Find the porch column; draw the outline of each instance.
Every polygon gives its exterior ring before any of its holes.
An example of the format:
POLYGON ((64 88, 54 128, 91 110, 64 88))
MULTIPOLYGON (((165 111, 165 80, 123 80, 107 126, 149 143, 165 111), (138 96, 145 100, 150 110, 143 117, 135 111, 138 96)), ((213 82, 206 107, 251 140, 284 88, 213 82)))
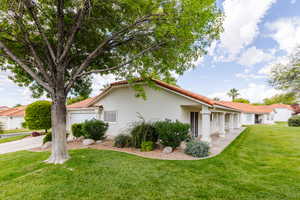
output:
POLYGON ((241 128, 241 113, 239 113, 237 114, 238 118, 238 128, 241 128))
POLYGON ((235 129, 238 128, 238 115, 236 112, 234 115, 234 127, 235 129))
POLYGON ((203 106, 201 114, 202 114, 202 122, 201 120, 202 126, 202 131, 201 129, 202 138, 201 138, 202 140, 207 142, 210 143, 211 141, 210 135, 211 127, 211 123, 210 119, 211 113, 208 108, 209 107, 203 106))
POLYGON ((234 128, 234 114, 230 113, 229 116, 229 130, 233 130, 234 128))
POLYGON ((225 137, 225 113, 219 113, 219 129, 220 137, 225 137))

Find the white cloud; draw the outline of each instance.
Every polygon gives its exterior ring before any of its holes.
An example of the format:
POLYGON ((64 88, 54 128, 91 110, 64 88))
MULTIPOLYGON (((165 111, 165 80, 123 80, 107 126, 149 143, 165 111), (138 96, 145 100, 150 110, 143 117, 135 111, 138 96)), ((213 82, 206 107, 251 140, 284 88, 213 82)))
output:
POLYGON ((237 78, 241 78, 246 80, 255 79, 263 79, 267 77, 268 76, 256 74, 241 73, 238 73, 235 75, 237 78))
POLYGON ((288 56, 281 56, 279 57, 278 57, 273 61, 262 68, 258 71, 259 74, 266 75, 270 75, 270 73, 272 69, 276 64, 280 64, 284 65, 288 64, 289 60, 290 60, 288 56))
POLYGON ((253 46, 244 51, 240 58, 239 57, 238 63, 245 66, 252 66, 259 63, 269 61, 273 58, 273 55, 271 53, 267 53, 260 49, 258 49, 254 46, 253 46))
POLYGON ((296 2, 296 0, 291 0, 290 2, 291 4, 295 4, 296 2))
MULTIPOLYGON (((265 98, 268 98, 273 96, 276 94, 280 93, 280 91, 273 88, 271 88, 265 85, 261 84, 250 83, 246 88, 239 89, 240 96, 239 97, 245 98, 251 101, 252 102, 263 102, 261 101, 265 98)), ((223 100, 231 100, 230 97, 227 96, 227 91, 225 92, 217 92, 210 95, 208 96, 212 98, 215 97, 221 98, 219 99, 223 100)))
POLYGON ((93 78, 92 83, 93 81, 92 88, 93 90, 91 96, 93 96, 100 95, 98 94, 102 91, 100 91, 103 87, 104 86, 113 82, 116 81, 116 76, 115 76, 111 74, 105 75, 101 75, 96 74, 92 76, 94 77, 93 78))
POLYGON ((223 5, 225 16, 224 25, 223 23, 224 31, 221 36, 221 46, 229 55, 229 57, 233 57, 237 55, 241 50, 243 48, 252 43, 255 38, 259 32, 258 25, 268 10, 276 0, 253 0, 249 1, 243 0, 225 0, 223 5))
POLYGON ((289 54, 293 52, 293 50, 300 45, 300 17, 292 17, 290 18, 281 18, 271 23, 267 23, 266 26, 270 31, 271 32, 270 37, 275 40, 278 44, 280 49, 285 51, 289 54))

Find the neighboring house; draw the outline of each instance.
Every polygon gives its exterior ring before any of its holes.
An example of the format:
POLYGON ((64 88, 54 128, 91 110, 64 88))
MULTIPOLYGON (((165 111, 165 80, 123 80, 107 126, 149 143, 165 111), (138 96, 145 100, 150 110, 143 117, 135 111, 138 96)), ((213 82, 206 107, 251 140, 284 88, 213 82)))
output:
POLYGON ((257 106, 249 104, 234 102, 224 101, 220 101, 221 104, 225 106, 231 107, 241 111, 242 112, 241 117, 241 124, 245 125, 260 124, 273 124, 274 122, 275 116, 276 114, 273 108, 269 106, 257 106))
MULTIPOLYGON (((144 85, 144 89, 146 94, 146 100, 136 97, 136 91, 125 81, 116 82, 112 84, 98 96, 68 106, 67 122, 67 126, 70 131, 71 124, 85 121, 87 119, 99 119, 109 123, 109 128, 106 134, 110 137, 114 137, 121 133, 127 132, 134 122, 139 121, 141 116, 147 121, 154 121, 167 119, 180 121, 191 125, 191 134, 195 137, 203 138, 202 140, 210 142, 212 134, 217 133, 224 137, 226 132, 241 127, 240 118, 241 111, 220 104, 208 98, 166 83, 158 80, 152 80, 157 87, 155 88, 144 85)), ((134 84, 142 84, 144 83, 138 82, 134 84)))
POLYGON ((2 111, 8 109, 9 107, 4 106, 0 106, 0 111, 2 111))
POLYGON ((26 106, 18 106, 20 107, 11 108, 3 110, 0 111, 0 122, 3 124, 4 130, 17 129, 18 129, 22 128, 22 124, 25 120, 24 119, 26 106))
POLYGON ((269 107, 273 108, 275 112, 274 119, 274 121, 283 122, 287 122, 290 117, 295 113, 294 108, 293 110, 292 106, 283 104, 274 104, 269 106, 269 107))
POLYGON ((295 115, 300 115, 300 105, 298 104, 295 104, 291 105, 291 106, 293 110, 295 115))

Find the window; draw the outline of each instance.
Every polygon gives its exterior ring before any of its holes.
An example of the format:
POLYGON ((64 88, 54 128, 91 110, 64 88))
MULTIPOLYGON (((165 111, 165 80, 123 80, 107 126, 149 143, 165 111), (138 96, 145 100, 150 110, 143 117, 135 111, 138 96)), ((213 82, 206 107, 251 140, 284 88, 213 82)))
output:
POLYGON ((104 111, 104 121, 109 122, 116 122, 117 120, 117 111, 104 111))
POLYGON ((252 114, 247 114, 247 121, 251 121, 252 119, 252 114))

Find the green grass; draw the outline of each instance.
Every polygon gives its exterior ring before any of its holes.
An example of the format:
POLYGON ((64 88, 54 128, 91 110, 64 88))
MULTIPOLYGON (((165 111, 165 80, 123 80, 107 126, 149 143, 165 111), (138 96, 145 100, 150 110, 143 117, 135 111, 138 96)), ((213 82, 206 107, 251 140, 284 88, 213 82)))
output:
POLYGON ((183 200, 206 199, 219 200, 223 199, 234 200, 300 200, 300 128, 291 128, 278 125, 269 126, 265 125, 251 126, 241 135, 221 154, 213 158, 194 161, 167 161, 143 158, 129 154, 111 151, 104 151, 88 149, 74 150, 70 152, 72 159, 62 165, 51 165, 41 162, 48 157, 49 153, 37 153, 24 151, 0 155, 0 199, 19 200, 54 199, 75 200, 84 199, 131 200, 135 199, 142 200, 154 200, 159 199, 166 200, 183 200))
POLYGON ((26 129, 13 129, 11 130, 5 130, 1 133, 3 134, 16 133, 26 132, 30 132, 30 130, 26 129))
POLYGON ((20 136, 15 136, 7 138, 0 139, 0 144, 3 143, 9 142, 13 141, 20 140, 26 137, 28 135, 18 135, 20 136))

